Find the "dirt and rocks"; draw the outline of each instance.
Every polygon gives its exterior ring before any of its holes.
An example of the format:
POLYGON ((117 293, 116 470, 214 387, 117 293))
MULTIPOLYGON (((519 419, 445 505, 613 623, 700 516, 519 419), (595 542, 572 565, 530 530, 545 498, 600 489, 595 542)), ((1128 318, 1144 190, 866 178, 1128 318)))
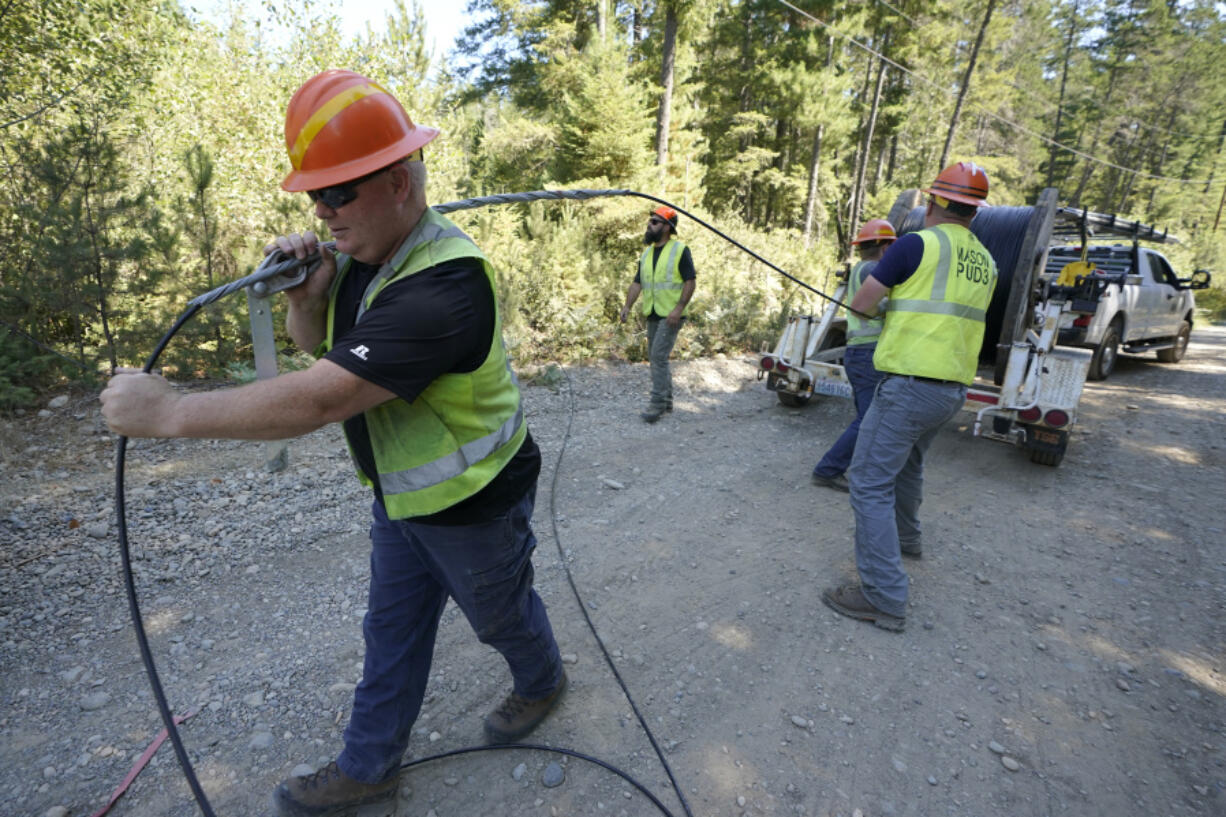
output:
MULTIPOLYGON (((970 414, 948 425, 930 451, 924 508, 925 558, 906 565, 914 584, 907 630, 897 635, 839 617, 820 604, 820 590, 853 573, 848 497, 810 484, 808 471, 852 415, 849 403, 825 398, 799 410, 780 407, 743 359, 678 363, 676 411, 651 427, 638 420, 648 379, 645 365, 593 365, 525 388, 531 425, 546 459, 537 500, 537 580, 568 663, 571 691, 533 740, 595 754, 641 781, 677 816, 683 809, 584 621, 563 570, 564 557, 590 614, 696 815, 1193 815, 1226 813, 1226 328, 1195 331, 1186 361, 1177 367, 1126 357, 1109 382, 1088 385, 1070 451, 1059 469, 1033 465, 1016 449, 970 436, 970 414)), ((265 473, 263 444, 137 440, 128 450, 128 510, 142 612, 172 709, 195 713, 180 730, 217 815, 267 815, 271 788, 296 767, 321 765, 335 755, 360 667, 367 567, 366 498, 352 476, 338 429, 329 428, 292 443, 285 471, 265 473)), ((78 395, 36 417, 11 418, 0 427, 0 666, 0 814, 86 816, 100 807, 162 727, 139 658, 120 575, 112 492, 113 441, 101 426, 94 395, 78 395)), ((607 770, 572 758, 516 749, 454 757, 406 772, 398 814, 437 817, 657 814, 645 796, 607 770)), ((505 667, 450 606, 445 614, 424 709, 409 754, 418 757, 481 743, 481 718, 509 686, 505 667)), ((111 811, 117 815, 190 815, 198 812, 168 744, 111 811)))

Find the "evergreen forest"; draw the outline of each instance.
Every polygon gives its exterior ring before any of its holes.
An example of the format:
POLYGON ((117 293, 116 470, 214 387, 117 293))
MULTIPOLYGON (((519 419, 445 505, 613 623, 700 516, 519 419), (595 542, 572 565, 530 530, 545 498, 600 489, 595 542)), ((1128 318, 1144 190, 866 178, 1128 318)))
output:
MULTIPOLYGON (((0 249, 0 411, 32 405, 46 389, 69 382, 96 385, 115 365, 140 365, 191 297, 255 269, 270 236, 318 226, 307 197, 279 190, 288 166, 282 129, 287 101, 303 80, 328 67, 356 69, 392 90, 415 120, 443 131, 427 151, 431 202, 546 188, 627 188, 660 197, 701 217, 801 280, 828 291, 860 221, 885 215, 901 190, 925 186, 949 162, 972 159, 989 171, 993 204, 1030 205, 1044 187, 1058 187, 1061 202, 1157 224, 1182 238, 1169 254, 1181 276, 1209 267, 1219 278, 1198 302, 1222 312, 1226 254, 1226 5, 1204 0, 467 0, 467 25, 452 50, 432 55, 421 0, 398 0, 383 22, 345 36, 343 3, 323 0, 261 0, 206 19, 185 0, 1 0, 0 5, 0 249)), ((453 215, 496 264, 507 340, 518 363, 644 357, 642 332, 616 319, 640 249, 648 202, 622 197, 480 208, 453 215)), ((818 308, 819 299, 683 217, 679 234, 692 248, 700 282, 678 350, 680 355, 747 354, 775 337, 785 315, 818 308)), ((161 364, 176 379, 243 379, 253 375, 245 299, 234 296, 203 311, 167 349, 161 364)), ((306 363, 281 337, 286 367, 306 363)))

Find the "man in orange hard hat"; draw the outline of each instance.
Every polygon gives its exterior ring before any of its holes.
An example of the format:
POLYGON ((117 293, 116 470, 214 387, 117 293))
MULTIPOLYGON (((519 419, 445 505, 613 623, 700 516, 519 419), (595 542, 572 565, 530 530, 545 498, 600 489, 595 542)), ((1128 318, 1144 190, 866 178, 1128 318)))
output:
MULTIPOLYGON (((850 489, 844 473, 850 465, 862 419, 872 401, 874 391, 881 377, 872 362, 882 325, 881 318, 867 319, 847 310, 846 343, 843 358, 844 370, 853 389, 856 417, 823 456, 811 473, 814 484, 846 492, 850 489)), ((893 226, 885 219, 871 219, 863 225, 851 243, 857 248, 860 259, 848 275, 844 300, 850 302, 896 236, 893 226)))
POLYGON ((929 194, 923 230, 904 236, 892 244, 851 301, 852 310, 872 315, 887 292, 889 300, 873 361, 883 377, 862 422, 848 475, 856 522, 855 553, 860 583, 825 590, 822 600, 839 613, 895 632, 904 629, 909 580, 901 565, 901 557, 921 558, 923 552, 918 512, 922 499, 924 455, 942 425, 959 412, 976 371, 987 311, 998 278, 994 259, 968 228, 979 207, 986 205, 989 184, 986 172, 974 163, 960 162, 943 169, 925 193, 929 194))
POLYGON ((640 258, 634 279, 627 292, 625 302, 620 314, 620 322, 625 322, 634 303, 642 292, 643 298, 642 310, 647 322, 648 343, 652 382, 649 404, 640 417, 647 423, 654 423, 673 408, 673 397, 669 359, 684 318, 684 312, 694 292, 696 277, 690 249, 676 238, 678 215, 673 208, 662 204, 650 213, 643 241, 648 247, 640 258))
MULTIPOLYGON (((304 434, 331 422, 342 422, 359 479, 373 489, 369 602, 363 625, 367 653, 340 756, 311 775, 290 778, 278 785, 273 798, 279 815, 391 815, 396 811, 400 764, 422 703, 439 621, 448 598, 453 598, 481 640, 498 650, 509 665, 515 688, 484 721, 490 742, 516 741, 539 724, 561 697, 567 680, 544 604, 533 588, 531 519, 541 456, 525 424, 521 395, 504 348, 492 266, 467 235, 426 204, 426 172, 422 150, 439 132, 413 123, 395 98, 378 84, 354 72, 330 70, 309 79, 289 101, 285 139, 293 169, 281 184, 285 190, 306 192, 336 241, 336 254, 322 248, 322 265, 302 283, 289 291, 288 331, 301 349, 314 350, 319 359, 308 369, 235 389, 182 395, 157 376, 124 371, 103 392, 104 414, 113 431, 130 436, 273 439, 304 434)), ((302 258, 321 248, 313 231, 280 237, 269 247, 302 258)))

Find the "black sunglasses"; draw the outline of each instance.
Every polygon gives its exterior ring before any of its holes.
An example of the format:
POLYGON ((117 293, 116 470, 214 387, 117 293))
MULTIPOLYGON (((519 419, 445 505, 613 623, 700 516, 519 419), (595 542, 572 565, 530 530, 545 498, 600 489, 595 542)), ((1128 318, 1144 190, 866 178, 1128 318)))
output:
MULTIPOLYGON (((356 188, 365 182, 394 167, 397 162, 358 178, 337 185, 306 191, 312 202, 321 202, 331 209, 336 210, 355 200, 359 196, 356 188)), ((423 157, 421 149, 406 157, 406 161, 421 161, 423 157)))
POLYGON ((669 223, 659 218, 654 216, 649 218, 649 224, 654 225, 660 225, 669 223))

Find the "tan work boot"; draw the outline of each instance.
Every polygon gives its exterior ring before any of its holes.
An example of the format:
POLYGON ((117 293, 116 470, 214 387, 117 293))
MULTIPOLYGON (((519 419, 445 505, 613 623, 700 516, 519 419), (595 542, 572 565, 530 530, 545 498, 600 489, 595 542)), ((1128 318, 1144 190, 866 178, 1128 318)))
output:
POLYGON ((362 783, 346 775, 333 761, 311 775, 291 777, 281 782, 274 791, 273 800, 276 812, 281 817, 392 817, 396 812, 399 781, 399 768, 385 781, 374 784, 362 783))
POLYGON ((561 698, 569 681, 564 671, 554 691, 545 698, 534 700, 527 699, 513 692, 508 695, 496 709, 485 718, 484 728, 487 739, 490 743, 507 743, 515 741, 531 732, 549 713, 561 698))

